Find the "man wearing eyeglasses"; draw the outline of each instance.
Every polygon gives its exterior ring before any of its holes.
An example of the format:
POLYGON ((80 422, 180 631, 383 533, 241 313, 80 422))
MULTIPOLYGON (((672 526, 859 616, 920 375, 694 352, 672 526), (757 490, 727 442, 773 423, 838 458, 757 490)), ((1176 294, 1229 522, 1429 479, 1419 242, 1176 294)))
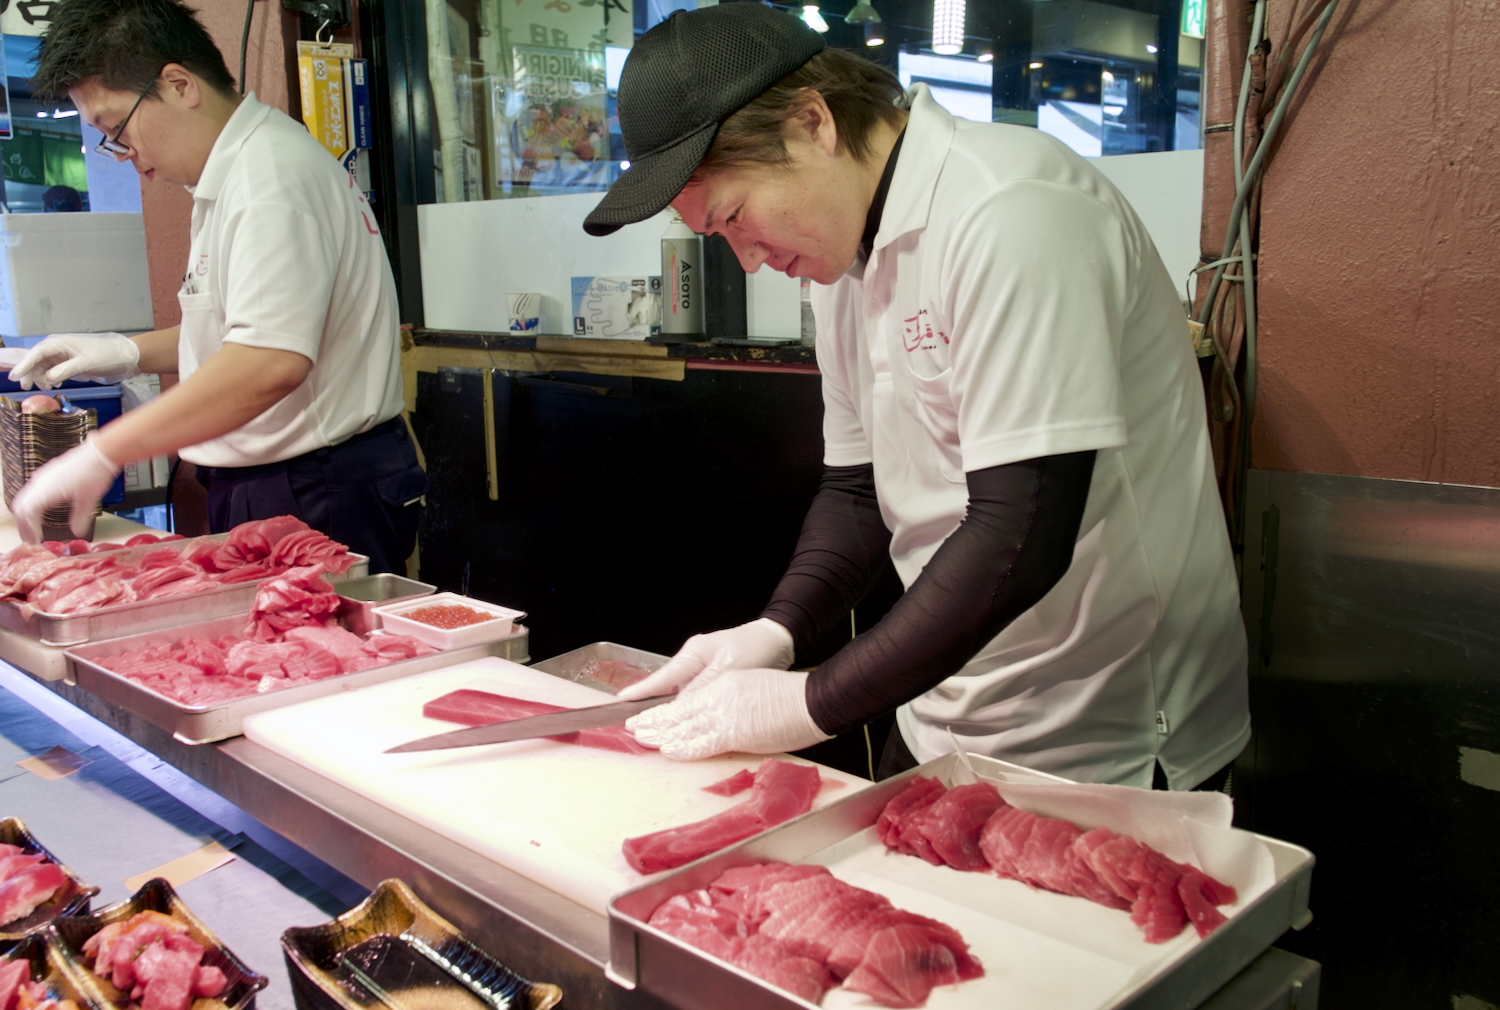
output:
POLYGON ((219 50, 188 7, 177 0, 64 0, 43 43, 32 90, 41 98, 71 97, 83 120, 105 135, 96 151, 132 163, 143 177, 183 184, 193 195, 190 252, 180 292, 180 326, 127 338, 119 334, 53 334, 10 372, 25 387, 52 388, 69 378, 115 381, 141 372, 178 373, 183 380, 156 400, 105 426, 87 442, 39 469, 11 506, 25 539, 38 540, 43 508, 71 502, 74 533, 84 530, 95 506, 126 462, 174 453, 195 465, 208 491, 209 526, 218 532, 248 520, 290 513, 371 558, 370 571, 402 571, 414 545, 420 498, 427 486, 403 420, 397 307, 392 273, 371 211, 348 174, 298 123, 249 95, 239 96, 219 50))

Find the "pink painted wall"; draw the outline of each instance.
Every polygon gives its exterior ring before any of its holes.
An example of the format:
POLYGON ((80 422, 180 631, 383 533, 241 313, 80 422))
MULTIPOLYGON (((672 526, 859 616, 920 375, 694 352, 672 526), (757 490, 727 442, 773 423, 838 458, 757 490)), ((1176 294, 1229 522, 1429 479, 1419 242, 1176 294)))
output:
MULTIPOLYGON (((1267 468, 1500 487, 1500 210, 1500 106, 1493 79, 1500 52, 1500 5, 1494 0, 1431 0, 1421 3, 1343 0, 1266 178, 1260 244, 1260 379, 1252 465, 1267 468)), ((1271 39, 1283 37, 1292 0, 1271 0, 1271 39)))

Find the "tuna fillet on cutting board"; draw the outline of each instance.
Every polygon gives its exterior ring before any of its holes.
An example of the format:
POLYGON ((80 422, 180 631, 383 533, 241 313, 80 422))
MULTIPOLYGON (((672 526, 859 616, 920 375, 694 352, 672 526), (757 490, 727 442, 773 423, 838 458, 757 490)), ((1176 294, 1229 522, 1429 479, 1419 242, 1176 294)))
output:
MULTIPOLYGON (((453 723, 423 718, 423 705, 456 690, 474 690, 567 707, 593 706, 609 699, 600 691, 497 658, 488 658, 254 715, 245 720, 246 737, 599 913, 606 914, 608 898, 646 879, 628 866, 621 848, 624 839, 708 818, 739 803, 744 797, 715 795, 703 789, 741 770, 755 770, 764 758, 756 755, 729 755, 698 762, 674 762, 654 752, 635 756, 540 740, 408 754, 384 755, 392 745, 454 729, 453 723)), ((816 809, 870 783, 837 770, 819 767, 824 786, 812 803, 816 809)))

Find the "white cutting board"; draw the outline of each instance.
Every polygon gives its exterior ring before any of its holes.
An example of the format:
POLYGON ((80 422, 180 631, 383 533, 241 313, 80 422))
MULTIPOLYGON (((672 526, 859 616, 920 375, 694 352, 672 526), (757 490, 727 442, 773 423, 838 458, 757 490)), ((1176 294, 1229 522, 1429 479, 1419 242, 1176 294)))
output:
MULTIPOLYGON (((627 866, 621 851, 623 839, 709 817, 744 799, 705 793, 701 788, 762 762, 761 756, 729 755, 697 762, 671 761, 656 753, 634 756, 542 739, 411 754, 383 754, 390 746, 461 727, 421 716, 423 704, 457 689, 475 689, 567 707, 597 705, 609 698, 597 690, 495 657, 486 658, 246 717, 243 731, 248 738, 599 913, 606 914, 608 898, 647 879, 627 866)), ((819 765, 825 785, 813 804, 819 808, 871 783, 819 765)))

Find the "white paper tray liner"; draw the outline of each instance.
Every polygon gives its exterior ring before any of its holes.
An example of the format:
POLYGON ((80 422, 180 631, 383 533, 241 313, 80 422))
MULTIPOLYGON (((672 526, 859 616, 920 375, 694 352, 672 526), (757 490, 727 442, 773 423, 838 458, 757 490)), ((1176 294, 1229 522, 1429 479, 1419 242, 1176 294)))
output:
MULTIPOLYGON (((1126 910, 1110 909, 1087 900, 1040 890, 987 873, 959 871, 885 849, 872 826, 802 861, 824 865, 842 881, 885 895, 896 907, 934 918, 957 929, 986 969, 984 978, 934 989, 926 1005, 931 1010, 971 1010, 978 1007, 1005 1007, 1017 1010, 1098 1010, 1116 1004, 1122 996, 1188 953, 1200 940, 1190 923, 1178 937, 1161 944, 1148 944, 1126 910)), ((1007 802, 1040 815, 1068 819, 1083 828, 1103 827, 1129 834, 1178 861, 1191 863, 1238 890, 1237 903, 1219 909, 1229 918, 1275 885, 1273 855, 1255 835, 1229 827, 1233 804, 1223 794, 1158 792, 1118 786, 994 782, 1007 802)), ((838 987, 823 997, 824 1010, 868 1008, 875 1004, 864 996, 838 987)), ((955 784, 974 780, 960 765, 955 767, 955 784)))

